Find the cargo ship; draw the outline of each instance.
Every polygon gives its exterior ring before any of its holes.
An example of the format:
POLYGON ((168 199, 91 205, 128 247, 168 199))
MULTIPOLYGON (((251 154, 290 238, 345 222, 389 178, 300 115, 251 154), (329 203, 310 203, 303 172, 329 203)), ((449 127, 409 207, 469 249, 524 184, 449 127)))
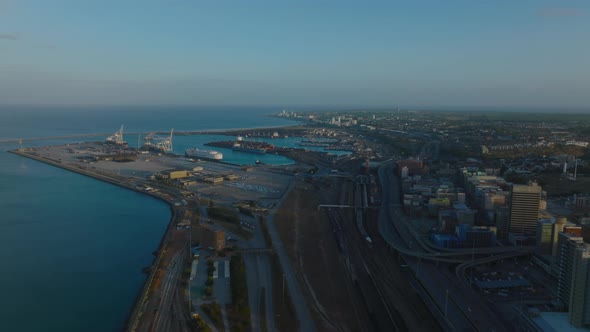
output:
POLYGON ((234 151, 258 154, 265 154, 270 151, 272 151, 275 147, 270 144, 265 142, 249 141, 244 141, 242 137, 238 136, 237 140, 233 141, 225 141, 209 142, 204 145, 226 148, 230 148, 234 151))
POLYGON ((233 145, 232 149, 233 151, 244 152, 260 154, 266 154, 267 150, 262 148, 252 147, 246 147, 237 143, 233 145))
POLYGON ((211 150, 202 150, 195 148, 192 148, 185 150, 185 156, 191 158, 195 158, 206 159, 215 161, 219 161, 223 159, 223 154, 217 151, 211 150))

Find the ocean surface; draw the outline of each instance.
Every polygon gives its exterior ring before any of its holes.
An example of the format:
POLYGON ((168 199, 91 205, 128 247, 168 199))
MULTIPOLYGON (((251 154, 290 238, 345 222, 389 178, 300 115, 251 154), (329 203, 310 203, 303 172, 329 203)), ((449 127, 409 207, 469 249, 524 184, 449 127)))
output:
MULTIPOLYGON (((17 143, 0 143, 0 254, 2 265, 0 276, 0 331, 120 331, 146 278, 141 269, 150 264, 170 217, 169 207, 156 199, 87 177, 5 152, 18 147, 17 143)), ((294 121, 262 116, 282 110, 269 108, 177 107, 4 107, 0 108, 0 140, 7 139, 74 135, 92 133, 113 133, 123 124, 128 132, 141 132, 175 130, 198 130, 267 127, 294 125, 294 121)), ((289 159, 275 155, 261 156, 224 150, 225 160, 248 165, 258 159, 275 164, 293 163, 289 159)), ((201 146, 208 141, 234 139, 216 135, 209 136, 197 135, 175 137, 175 152, 182 153, 186 147, 201 146)), ((72 138, 29 142, 23 142, 24 146, 50 145, 89 140, 72 138)), ((278 145, 290 146, 298 144, 296 139, 282 139, 278 145)), ((138 138, 126 137, 132 147, 138 138)))

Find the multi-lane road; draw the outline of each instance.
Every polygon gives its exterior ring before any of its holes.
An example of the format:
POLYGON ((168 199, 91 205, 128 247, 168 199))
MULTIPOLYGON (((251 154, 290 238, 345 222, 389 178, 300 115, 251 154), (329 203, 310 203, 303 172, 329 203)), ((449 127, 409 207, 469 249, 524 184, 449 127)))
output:
POLYGON ((448 329, 454 330, 463 329, 481 331, 505 331, 510 330, 501 324, 474 290, 450 272, 448 263, 462 263, 472 259, 474 264, 481 259, 474 260, 475 255, 514 252, 514 248, 483 248, 475 250, 448 252, 437 252, 421 240, 410 228, 409 221, 401 209, 399 193, 399 184, 393 173, 393 167, 391 163, 386 163, 378 170, 382 189, 382 205, 379 220, 379 230, 382 236, 391 248, 401 254, 415 274, 424 296, 428 297, 427 303, 432 303, 435 307, 433 311, 437 312, 448 329))

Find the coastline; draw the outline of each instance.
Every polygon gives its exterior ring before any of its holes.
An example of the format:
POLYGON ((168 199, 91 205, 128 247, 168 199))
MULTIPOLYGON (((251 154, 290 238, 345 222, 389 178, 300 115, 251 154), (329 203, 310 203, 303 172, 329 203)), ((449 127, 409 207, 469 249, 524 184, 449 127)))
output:
MULTIPOLYGON (((163 188, 157 193, 136 188, 137 183, 124 176, 88 168, 83 165, 79 165, 37 154, 36 152, 25 149, 13 149, 6 152, 76 173, 82 175, 156 198, 168 204, 170 211, 170 217, 164 232, 161 237, 157 249, 157 253, 149 266, 150 270, 147 277, 142 284, 127 312, 127 317, 122 326, 123 331, 139 331, 146 327, 146 324, 152 324, 151 316, 154 303, 158 299, 154 292, 158 290, 159 278, 158 271, 166 268, 160 265, 166 265, 170 255, 170 248, 168 244, 174 235, 174 228, 179 217, 183 215, 175 204, 183 198, 163 188)), ((302 157, 298 148, 291 152, 283 151, 277 154, 290 158, 295 164, 299 164, 298 159, 300 158, 306 161, 312 161, 302 157)), ((267 128, 250 128, 223 130, 218 134, 227 135, 233 135, 232 130, 263 130, 267 128)), ((288 130, 303 130, 303 126, 297 125, 295 126, 277 126, 272 128, 284 128, 288 130)), ((304 154, 309 154, 314 160, 325 153, 309 151, 304 154)), ((235 166, 244 166, 224 161, 219 163, 235 166)), ((203 129, 199 134, 208 134, 203 129)), ((292 164, 287 164, 278 166, 287 166, 292 164)))
POLYGON ((150 271, 148 276, 144 282, 133 303, 123 326, 123 330, 128 331, 134 331, 143 313, 141 309, 147 303, 149 290, 151 286, 164 252, 163 248, 169 236, 170 230, 177 215, 174 202, 151 192, 142 191, 130 185, 126 185, 123 176, 119 179, 111 175, 103 175, 80 168, 64 164, 54 160, 17 150, 8 150, 7 152, 26 158, 41 162, 49 165, 63 169, 120 187, 150 196, 168 204, 170 209, 170 218, 165 231, 160 240, 157 251, 158 253, 152 262, 150 271))

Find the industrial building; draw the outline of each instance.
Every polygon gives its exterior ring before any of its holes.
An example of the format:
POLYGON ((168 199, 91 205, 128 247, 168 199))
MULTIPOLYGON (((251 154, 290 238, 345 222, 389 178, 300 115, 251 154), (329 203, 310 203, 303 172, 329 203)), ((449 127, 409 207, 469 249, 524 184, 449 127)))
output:
POLYGON ((190 175, 188 171, 186 170, 169 170, 171 171, 166 171, 162 172, 162 177, 173 180, 171 179, 178 179, 187 177, 190 175))
POLYGON ((200 224, 200 243, 203 248, 212 248, 216 251, 222 250, 225 246, 225 234, 222 228, 218 226, 214 225, 204 224, 200 224))

